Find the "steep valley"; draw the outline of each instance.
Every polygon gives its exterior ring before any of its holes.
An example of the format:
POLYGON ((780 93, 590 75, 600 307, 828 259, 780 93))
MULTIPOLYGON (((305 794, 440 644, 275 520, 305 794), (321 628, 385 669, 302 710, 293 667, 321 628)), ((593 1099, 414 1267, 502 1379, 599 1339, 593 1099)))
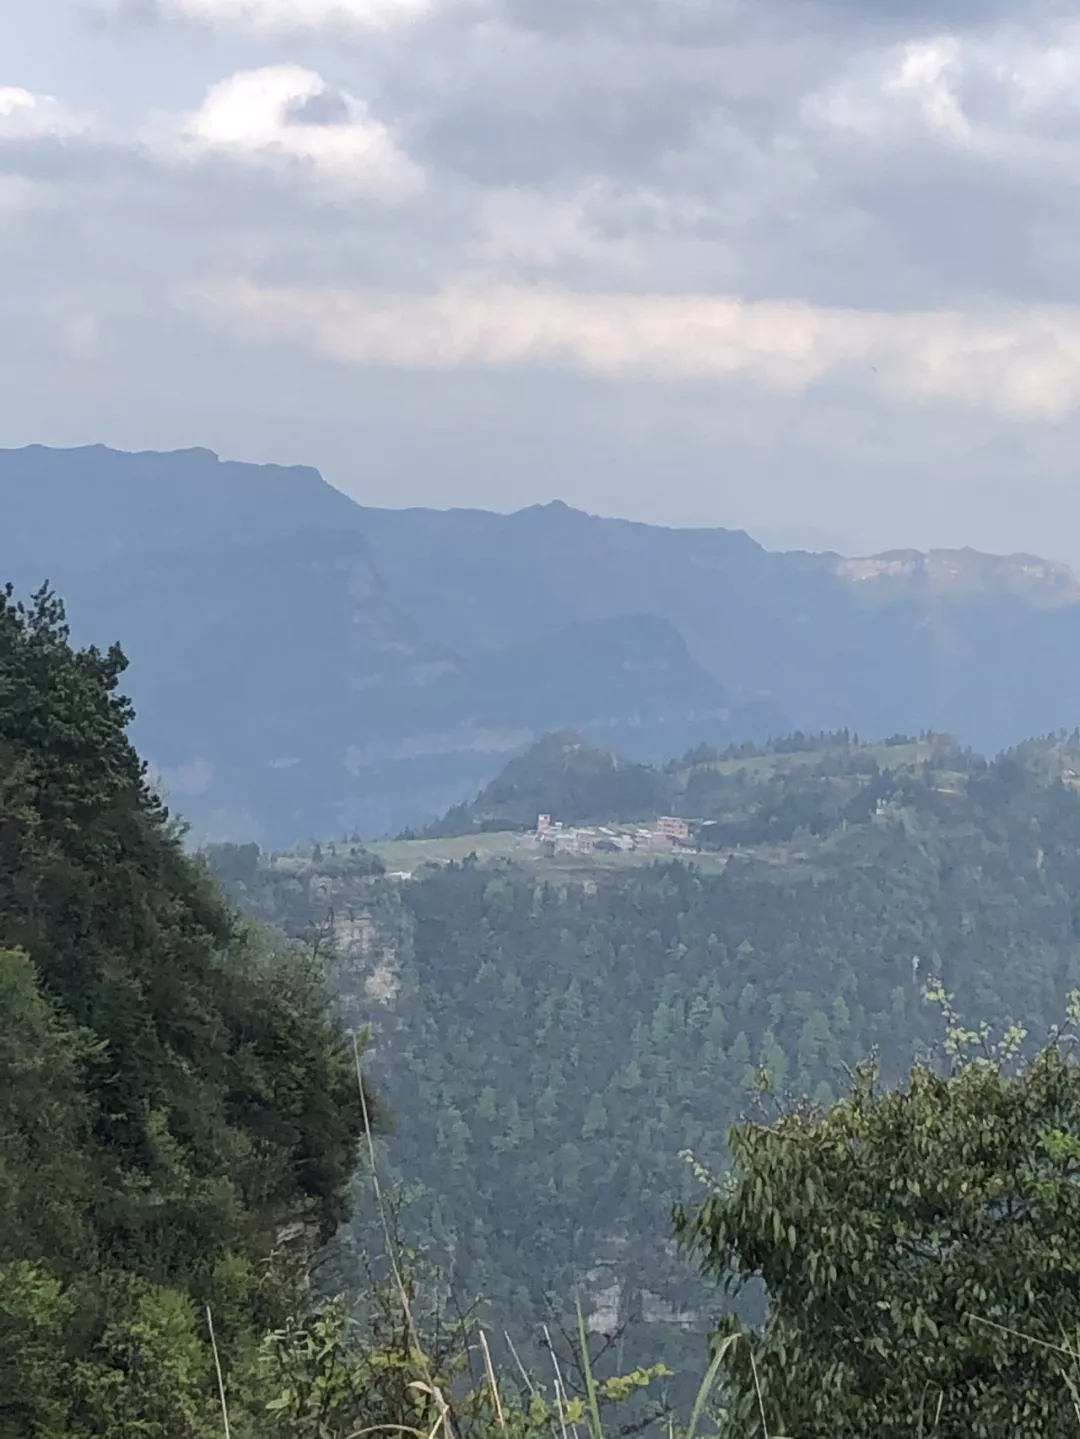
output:
MULTIPOLYGON (((404 1220, 460 1303, 482 1296, 492 1329, 535 1341, 543 1322, 566 1321, 581 1291, 597 1330, 629 1325, 634 1354, 679 1354, 702 1335, 719 1300, 671 1244, 670 1209, 700 1193, 694 1165, 722 1174, 725 1130, 744 1110, 770 1106, 760 1075, 779 1093, 827 1105, 845 1088, 845 1070, 875 1051, 892 1079, 943 1036, 942 1020, 924 987, 940 978, 968 1022, 1020 1020, 1040 1035, 1063 1014, 1067 994, 1080 980, 1080 797, 1073 786, 1080 753, 1077 739, 1031 744, 990 763, 944 739, 872 747, 835 736, 686 761, 666 779, 703 802, 722 833, 705 853, 679 855, 554 855, 522 847, 525 827, 470 831, 463 815, 454 834, 369 848, 336 842, 277 856, 227 845, 211 855, 239 904, 297 937, 322 935, 350 1023, 373 1026, 373 1072, 395 1118, 382 1158, 405 1203, 404 1220)), ((538 746, 533 780, 561 784, 561 746, 538 746)), ((361 1204, 357 1233, 371 1219, 361 1204)))

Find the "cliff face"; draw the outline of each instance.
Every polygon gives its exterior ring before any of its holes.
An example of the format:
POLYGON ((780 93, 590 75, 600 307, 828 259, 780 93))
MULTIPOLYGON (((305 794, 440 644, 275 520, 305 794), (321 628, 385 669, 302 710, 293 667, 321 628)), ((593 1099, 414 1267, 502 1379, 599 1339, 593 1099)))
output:
POLYGON ((834 574, 874 600, 939 596, 1000 598, 1006 596, 1017 597, 1033 608, 1044 609, 1080 604, 1080 582, 1072 568, 1064 563, 1025 554, 997 556, 966 548, 957 550, 893 551, 870 557, 835 558, 834 574))

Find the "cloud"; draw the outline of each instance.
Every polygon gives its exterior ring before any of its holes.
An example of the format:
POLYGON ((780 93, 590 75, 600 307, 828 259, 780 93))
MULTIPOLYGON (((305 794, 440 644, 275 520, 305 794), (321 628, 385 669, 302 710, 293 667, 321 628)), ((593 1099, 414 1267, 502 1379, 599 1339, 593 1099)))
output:
POLYGON ((33 92, 14 86, 0 86, 0 140, 29 140, 47 138, 60 138, 85 133, 89 127, 88 122, 70 111, 52 96, 33 92))
POLYGON ((929 40, 914 41, 881 55, 873 54, 855 63, 848 74, 807 103, 806 114, 839 131, 849 131, 873 139, 902 138, 918 131, 964 144, 972 138, 972 129, 955 89, 961 66, 961 43, 956 37, 948 35, 929 40))
MULTIPOLYGON (((680 471, 685 514, 720 522, 733 516, 708 485, 758 494, 758 451, 774 453, 798 521, 799 486, 836 498, 844 464, 852 478, 844 506, 905 474, 931 505, 990 464, 975 449, 1019 425, 1026 448, 997 468, 1069 487, 1079 434, 1080 188, 1080 26, 1052 0, 1016 7, 1000 0, 664 0, 119 0, 112 13, 159 21, 134 35, 103 24, 68 37, 91 51, 72 92, 39 67, 9 76, 94 108, 89 126, 49 96, 0 90, 0 299, 22 368, 9 361, 6 423, 33 439, 26 415, 56 414, 76 437, 215 444, 238 455, 326 460, 386 501, 397 484, 407 501, 497 503, 510 485, 521 504, 548 485, 616 510, 645 505, 650 473, 680 471), (637 430, 654 415, 649 447, 637 430)), ((956 501, 954 535, 974 534, 982 507, 956 501)), ((66 14, 71 0, 40 0, 66 14)))
POLYGON ((0 226, 8 228, 30 216, 56 208, 60 198, 58 188, 36 174, 24 173, 27 154, 36 148, 47 147, 88 134, 90 127, 89 122, 66 108, 54 97, 14 86, 0 86, 0 226))
POLYGON ((472 235, 463 246, 466 267, 486 277, 499 276, 535 281, 556 279, 575 287, 648 289, 668 282, 672 273, 731 277, 725 247, 716 237, 704 242, 697 230, 708 222, 711 211, 693 198, 642 187, 622 186, 598 180, 570 190, 514 188, 497 188, 483 192, 474 202, 472 235))
POLYGON ((18 174, 6 174, 0 171, 0 225, 50 208, 56 203, 57 197, 53 187, 46 184, 18 174))
POLYGON ((422 187, 422 172, 395 141, 389 129, 372 117, 364 103, 345 90, 335 89, 313 71, 287 63, 238 73, 212 87, 199 109, 181 123, 174 135, 177 154, 193 158, 219 156, 247 164, 309 174, 342 192, 390 202, 402 200, 422 187))
POLYGON ((48 312, 44 318, 51 328, 62 353, 71 360, 89 362, 99 362, 104 358, 106 345, 100 318, 91 308, 77 302, 58 300, 47 307, 48 312))
POLYGON ((136 10, 131 0, 96 0, 95 8, 100 12, 121 19, 131 14, 149 14, 160 21, 186 21, 225 31, 251 32, 263 36, 298 34, 323 30, 386 31, 416 21, 429 13, 440 0, 153 0, 136 10))
POLYGON ((1034 162, 1068 168, 1076 179, 1080 152, 1080 101, 1075 80, 1080 66, 1080 25, 1070 21, 1035 31, 1009 26, 971 34, 943 33, 866 51, 850 60, 841 73, 805 102, 804 114, 809 121, 877 144, 925 141, 959 150, 982 161, 1028 165, 1034 162))
POLYGON ((259 341, 289 340, 342 363, 432 369, 558 364, 603 377, 648 377, 663 381, 742 379, 775 392, 797 392, 834 377, 903 402, 957 402, 1014 419, 1056 421, 1080 408, 1080 309, 1026 310, 977 315, 946 311, 911 314, 822 308, 799 302, 752 302, 716 295, 575 294, 552 287, 520 288, 505 286, 485 291, 448 288, 435 295, 383 295, 299 287, 262 287, 236 282, 200 288, 192 297, 208 322, 259 341))

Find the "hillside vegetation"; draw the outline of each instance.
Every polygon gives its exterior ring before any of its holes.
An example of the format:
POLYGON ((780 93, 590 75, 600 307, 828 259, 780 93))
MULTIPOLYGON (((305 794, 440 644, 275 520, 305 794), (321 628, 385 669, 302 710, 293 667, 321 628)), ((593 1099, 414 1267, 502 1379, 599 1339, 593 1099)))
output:
POLYGON ((755 844, 768 838, 789 840, 802 823, 818 834, 851 818, 859 818, 885 794, 880 775, 899 776, 929 765, 946 785, 950 772, 961 774, 970 761, 951 737, 930 735, 917 739, 899 735, 878 744, 861 743, 847 731, 730 746, 722 751, 702 744, 660 768, 628 761, 611 748, 591 744, 581 732, 567 731, 547 735, 510 763, 471 801, 455 806, 423 832, 424 837, 441 838, 533 829, 541 812, 572 826, 652 819, 661 814, 679 815, 692 823, 694 845, 713 849, 730 843, 755 844))
MULTIPOLYGON (((408 1199, 409 1218, 459 1296, 483 1295, 497 1327, 532 1333, 582 1285, 593 1326, 607 1331, 642 1318, 642 1353, 694 1351, 718 1300, 669 1247, 671 1206, 693 1200, 699 1184, 686 1152, 715 1174, 726 1166, 725 1130, 755 1099, 762 1068, 778 1090, 827 1106, 847 1089, 846 1069, 878 1050, 886 1077, 898 1078, 939 1033, 939 1014, 922 997, 928 979, 941 977, 970 1021, 1014 1016, 1039 1034, 1056 1021, 1080 975, 1080 799, 1073 786, 1080 748, 1076 738, 1031 743, 992 762, 933 738, 872 747, 834 736, 723 756, 700 753, 662 773, 696 811, 717 815, 727 862, 668 859, 624 870, 573 871, 541 859, 425 863, 433 842, 420 842, 409 880, 390 878, 367 850, 338 844, 277 858, 248 849, 246 874, 236 875, 237 850, 218 852, 244 905, 295 934, 323 932, 349 1014, 374 1026, 376 1072, 397 1119, 385 1154, 408 1199)), ((521 762, 504 777, 512 801, 521 762)), ((602 783, 622 772, 607 761, 602 783)))
POLYGON ((547 812, 570 824, 598 823, 610 820, 633 820, 656 814, 664 807, 672 791, 663 774, 649 766, 626 761, 613 750, 592 745, 577 731, 562 731, 545 736, 520 757, 513 759, 475 799, 451 808, 443 818, 423 831, 426 837, 438 838, 504 831, 522 831, 534 828, 540 812, 547 812))
POLYGON ((244 1375, 254 1373, 263 1336, 299 1308, 307 1257, 343 1221, 360 1126, 353 1057, 329 1015, 328 996, 312 958, 237 920, 203 867, 189 858, 125 733, 131 711, 118 690, 123 654, 71 648, 61 606, 44 592, 26 609, 0 590, 0 1434, 5 1439, 191 1439, 221 1432, 208 1311, 231 1378, 238 1424, 245 1410, 244 1375))
POLYGON ((348 1439, 389 1432, 439 1439, 562 1439, 577 1434, 872 1439, 917 1433, 942 1439, 1056 1439, 1072 1430, 1080 1378, 1077 1225, 1080 1220, 1080 995, 1074 991, 1080 944, 1080 736, 1033 743, 990 763, 940 740, 902 741, 875 752, 841 735, 679 762, 670 773, 722 775, 729 847, 623 871, 568 870, 549 858, 431 861, 433 838, 401 875, 356 843, 264 856, 255 845, 221 847, 210 856, 234 898, 305 942, 280 939, 231 910, 203 862, 190 858, 128 739, 122 653, 73 648, 60 605, 45 591, 25 608, 2 592, 0 617, 0 1439, 348 1439), (323 959, 350 1025, 373 1021, 377 1072, 399 1109, 377 1166, 395 1184, 353 1186, 363 1117, 385 1113, 357 1083, 357 1049, 331 1013, 323 959), (968 1015, 1070 1021, 1047 1047, 958 1025, 937 973, 968 1015), (944 1057, 916 1058, 942 1030, 949 1036, 944 1057), (707 1370, 703 1330, 723 1310, 707 1370), (879 1063, 843 1066, 874 1045, 879 1063))

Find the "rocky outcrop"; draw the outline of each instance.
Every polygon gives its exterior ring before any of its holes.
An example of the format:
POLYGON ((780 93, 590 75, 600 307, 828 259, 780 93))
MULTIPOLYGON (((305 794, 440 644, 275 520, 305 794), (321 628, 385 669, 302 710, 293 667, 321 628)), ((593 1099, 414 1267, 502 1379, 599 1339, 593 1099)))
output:
POLYGON ((936 595, 984 597, 1010 595, 1035 608, 1045 609, 1080 604, 1080 579, 1066 563, 1024 554, 994 555, 967 548, 955 550, 939 549, 924 553, 913 550, 892 551, 869 557, 834 558, 834 574, 878 599, 891 599, 909 595, 924 598, 936 595))

